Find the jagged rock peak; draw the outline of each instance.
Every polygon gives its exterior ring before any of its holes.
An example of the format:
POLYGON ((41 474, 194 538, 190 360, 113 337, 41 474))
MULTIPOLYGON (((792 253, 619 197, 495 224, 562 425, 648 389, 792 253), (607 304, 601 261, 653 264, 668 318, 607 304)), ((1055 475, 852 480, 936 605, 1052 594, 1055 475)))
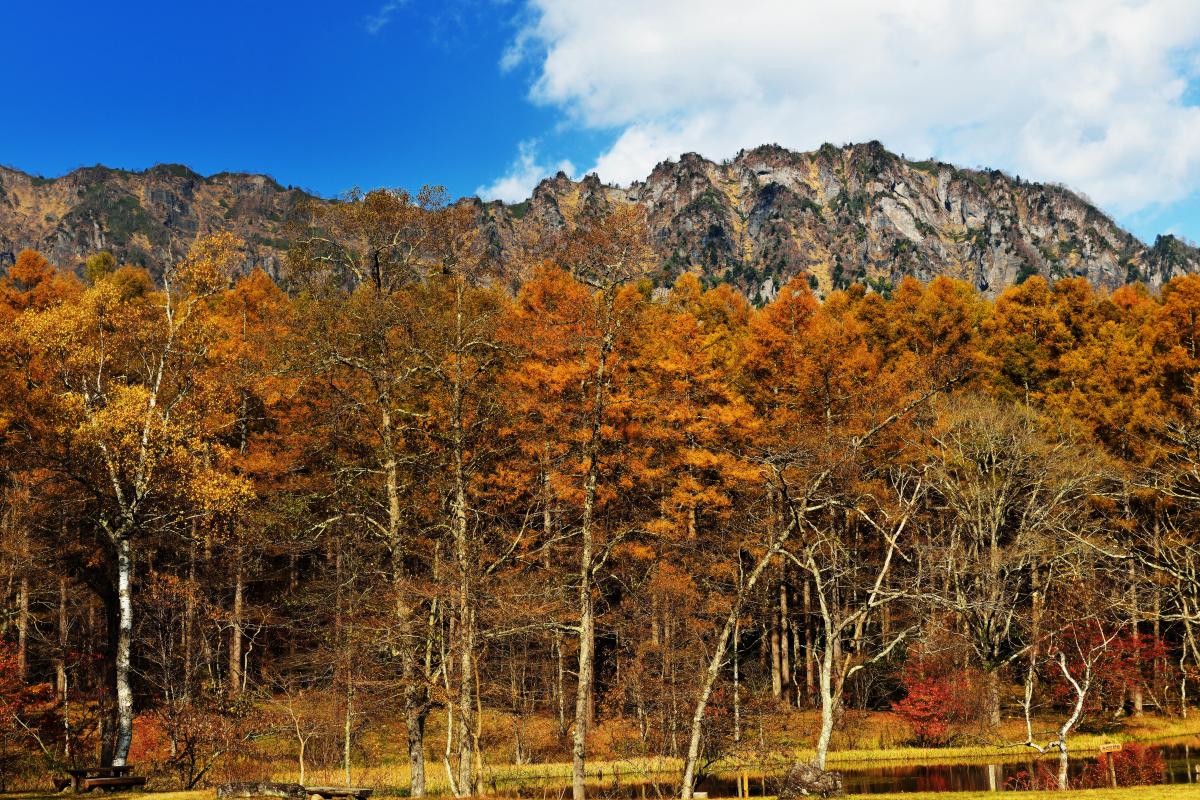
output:
MULTIPOLYGON (((1037 273, 1051 280, 1078 275, 1105 289, 1139 279, 1155 289, 1174 275, 1200 270, 1200 251, 1174 236, 1161 236, 1149 247, 1119 227, 1087 199, 1061 186, 1028 182, 996 170, 963 169, 937 160, 911 160, 874 141, 798 152, 773 144, 759 145, 718 163, 691 152, 658 163, 646 178, 624 187, 608 185, 594 172, 577 181, 561 171, 540 181, 527 201, 512 204, 475 202, 490 258, 507 259, 531 233, 568 229, 616 204, 633 203, 644 207, 654 245, 663 259, 656 281, 665 286, 686 270, 697 273, 708 283, 730 282, 757 301, 769 300, 781 285, 800 275, 821 295, 858 281, 884 293, 907 274, 926 281, 940 274, 961 279, 992 295, 1037 273)), ((62 266, 79 266, 90 253, 107 248, 124 261, 143 264, 156 273, 180 257, 196 236, 219 230, 233 231, 249 242, 252 262, 276 273, 286 247, 286 220, 310 195, 261 175, 225 172, 205 177, 180 164, 161 164, 140 172, 89 166, 50 180, 0 166, 0 267, 24 247, 34 247, 62 266)))
MULTIPOLYGON (((606 186, 593 174, 576 183, 561 174, 540 184, 530 203, 560 210, 553 224, 573 225, 574 211, 598 201, 637 203, 645 208, 653 239, 664 260, 660 281, 667 283, 684 270, 700 273, 708 282, 729 281, 759 299, 798 274, 822 294, 858 281, 884 292, 908 274, 926 281, 940 274, 965 280, 989 295, 1038 273, 1052 281, 1067 276, 1084 276, 1097 287, 1111 288, 1136 279, 1156 288, 1175 274, 1200 270, 1200 251, 1172 237, 1162 237, 1150 248, 1122 229, 1085 198, 1061 186, 1027 182, 997 170, 964 169, 938 160, 912 160, 888 151, 879 141, 796 152, 772 143, 739 152, 732 160, 718 163, 691 152, 657 164, 646 178, 623 188, 606 186)), ((518 224, 540 224, 546 215, 528 215, 518 224)))

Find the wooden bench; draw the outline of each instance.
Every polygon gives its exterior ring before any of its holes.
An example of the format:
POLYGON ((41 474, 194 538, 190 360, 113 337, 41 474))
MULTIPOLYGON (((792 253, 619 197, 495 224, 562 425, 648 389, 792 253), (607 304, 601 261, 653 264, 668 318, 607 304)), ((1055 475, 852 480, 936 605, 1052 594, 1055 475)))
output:
POLYGON ((147 778, 140 776, 114 776, 112 777, 100 777, 84 778, 80 783, 79 791, 84 792, 100 789, 104 791, 114 791, 122 789, 130 789, 144 786, 147 778))
POLYGON ((66 770, 69 779, 55 779, 54 784, 60 791, 87 792, 96 789, 110 791, 144 786, 147 778, 128 774, 133 770, 131 766, 123 765, 121 766, 94 767, 66 770))
POLYGON ((365 800, 372 794, 373 790, 369 788, 359 787, 345 787, 312 786, 304 788, 311 800, 330 800, 334 798, 354 798, 358 800, 365 800))

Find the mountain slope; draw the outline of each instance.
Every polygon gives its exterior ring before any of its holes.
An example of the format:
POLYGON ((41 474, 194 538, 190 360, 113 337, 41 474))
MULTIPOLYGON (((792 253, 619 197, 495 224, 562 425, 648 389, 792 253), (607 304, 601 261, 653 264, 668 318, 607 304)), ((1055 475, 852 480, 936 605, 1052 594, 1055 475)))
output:
POLYGON ((815 152, 797 153, 774 145, 743 152, 730 162, 714 163, 692 153, 658 165, 646 180, 625 188, 602 185, 593 175, 574 183, 561 174, 539 184, 526 208, 490 207, 496 231, 518 231, 524 225, 568 226, 581 214, 610 203, 633 202, 644 206, 668 273, 697 269, 714 279, 730 281, 758 300, 767 300, 782 283, 799 273, 808 273, 810 283, 823 293, 859 280, 883 289, 909 274, 925 280, 942 274, 967 281, 991 296, 1034 273, 1053 279, 1077 274, 1106 289, 1139 279, 1156 288, 1175 274, 1200 270, 1200 251, 1171 236, 1161 237, 1149 248, 1080 196, 1058 186, 1028 183, 996 171, 965 170, 938 162, 908 162, 875 142, 838 148, 827 144, 815 152))
MULTIPOLYGON (((990 296, 1034 273, 1054 279, 1077 274, 1106 289, 1139 279, 1156 288, 1176 274, 1200 271, 1200 250, 1168 235, 1147 247, 1079 195, 1061 187, 1026 182, 997 171, 966 170, 935 161, 909 162, 874 142, 798 153, 776 146, 760 146, 719 164, 690 153, 658 165, 645 180, 626 187, 603 185, 595 175, 574 182, 561 173, 540 183, 528 201, 514 205, 474 200, 491 254, 504 258, 531 229, 558 230, 616 203, 638 203, 646 209, 654 242, 663 258, 662 284, 684 270, 700 271, 709 281, 729 281, 760 302, 769 299, 783 282, 800 273, 822 294, 860 280, 884 291, 907 274, 926 280, 941 274, 966 280, 990 296)), ((0 167, 0 264, 9 263, 22 247, 35 247, 63 266, 74 266, 100 248, 157 272, 180 257, 196 234, 229 229, 249 241, 253 262, 276 275, 285 249, 284 224, 291 211, 311 196, 258 175, 223 173, 205 178, 179 165, 161 165, 140 173, 89 167, 50 181, 0 167)))
POLYGON ((37 178, 10 168, 0 167, 0 265, 11 263, 21 248, 34 247, 60 266, 77 268, 88 255, 107 248, 121 260, 145 266, 156 274, 182 256, 196 236, 217 231, 233 231, 248 242, 252 266, 261 266, 277 274, 284 247, 283 224, 289 213, 309 195, 299 190, 283 188, 267 176, 224 172, 205 178, 181 165, 159 165, 140 173, 99 167, 82 168, 56 179, 37 178))

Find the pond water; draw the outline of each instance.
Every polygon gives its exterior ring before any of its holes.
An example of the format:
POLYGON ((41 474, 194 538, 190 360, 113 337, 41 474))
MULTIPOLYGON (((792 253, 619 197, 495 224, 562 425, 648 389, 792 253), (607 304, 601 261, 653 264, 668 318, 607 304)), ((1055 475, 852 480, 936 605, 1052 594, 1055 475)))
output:
MULTIPOLYGON (((1008 781, 1020 772, 1033 773, 1038 762, 1030 759, 990 763, 985 762, 930 765, 900 764, 859 768, 835 768, 842 773, 845 788, 852 794, 921 792, 1004 791, 1008 781)), ((1163 766, 1160 783, 1200 783, 1200 738, 1188 742, 1147 746, 1147 751, 1156 751, 1162 756, 1163 766)), ((598 789, 589 790, 594 796, 635 800, 677 797, 677 785, 669 781, 648 781, 626 774, 615 776, 598 789)), ((569 787, 563 788, 561 777, 540 786, 525 780, 520 787, 502 782, 489 787, 495 794, 512 797, 555 798, 569 795, 569 787)), ((708 792, 711 798, 732 798, 738 796, 737 777, 733 775, 714 775, 701 780, 696 790, 708 792)), ((780 775, 751 774, 749 790, 752 797, 776 794, 780 775)), ((1070 768, 1072 776, 1077 776, 1096 760, 1093 755, 1072 759, 1070 768)), ((1053 758, 1042 761, 1053 771, 1057 770, 1057 759, 1053 758)))
MULTIPOLYGON (((903 765, 858 769, 841 770, 848 792, 866 794, 897 792, 909 792, 1002 791, 1010 779, 1022 772, 1033 773, 1036 768, 1036 760, 1014 762, 938 765, 903 765)), ((1190 744, 1150 747, 1146 750, 1157 750, 1163 757, 1163 770, 1160 783, 1190 783, 1200 780, 1197 770, 1200 765, 1200 748, 1190 744)), ((1095 760, 1094 756, 1072 759, 1070 769, 1071 777, 1076 777, 1095 760)), ((1057 770, 1056 758, 1045 763, 1053 771, 1057 770)), ((736 785, 730 787, 736 794, 736 785)))
MULTIPOLYGON (((1034 773, 1036 761, 1031 759, 1026 761, 1011 761, 999 763, 982 763, 923 765, 900 764, 866 768, 840 769, 847 792, 863 794, 913 792, 1003 791, 1009 780, 1021 772, 1034 773)), ((1191 783, 1200 781, 1200 748, 1197 743, 1148 746, 1147 750, 1159 752, 1163 759, 1162 783, 1191 783)), ((714 797, 734 797, 738 794, 734 777, 717 776, 709 780, 710 787, 698 787, 714 797)), ((1078 776, 1096 757, 1089 756, 1072 759, 1070 769, 1072 777, 1078 776)), ((751 796, 762 796, 763 783, 752 779, 750 789, 751 796)), ((769 777, 766 782, 767 794, 774 794, 775 789, 769 777)), ((1057 761, 1053 759, 1046 764, 1053 770, 1057 769, 1057 761)))

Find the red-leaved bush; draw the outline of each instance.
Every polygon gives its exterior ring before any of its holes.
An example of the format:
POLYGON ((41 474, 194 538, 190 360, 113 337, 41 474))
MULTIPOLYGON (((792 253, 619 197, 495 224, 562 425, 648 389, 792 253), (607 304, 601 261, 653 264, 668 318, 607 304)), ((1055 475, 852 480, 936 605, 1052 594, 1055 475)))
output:
POLYGON ((973 699, 977 693, 970 675, 962 671, 945 672, 933 667, 920 658, 908 664, 900 677, 907 696, 892 704, 892 710, 908 724, 912 731, 914 742, 921 746, 944 746, 950 743, 955 725, 969 720, 975 712, 973 699))
MULTIPOLYGON (((1151 635, 1133 632, 1118 637, 1109 643, 1093 670, 1094 677, 1084 706, 1085 718, 1079 727, 1086 730, 1093 726, 1093 718, 1109 716, 1105 713, 1119 709, 1126 700, 1131 687, 1145 684, 1155 662, 1167 656, 1165 644, 1151 635)), ((1063 639, 1069 644, 1064 649, 1072 675, 1079 676, 1084 668, 1077 654, 1087 652, 1101 643, 1107 634, 1094 622, 1072 625, 1063 639)), ((1055 701, 1065 707, 1075 702, 1074 689, 1056 667, 1046 673, 1055 701)))

